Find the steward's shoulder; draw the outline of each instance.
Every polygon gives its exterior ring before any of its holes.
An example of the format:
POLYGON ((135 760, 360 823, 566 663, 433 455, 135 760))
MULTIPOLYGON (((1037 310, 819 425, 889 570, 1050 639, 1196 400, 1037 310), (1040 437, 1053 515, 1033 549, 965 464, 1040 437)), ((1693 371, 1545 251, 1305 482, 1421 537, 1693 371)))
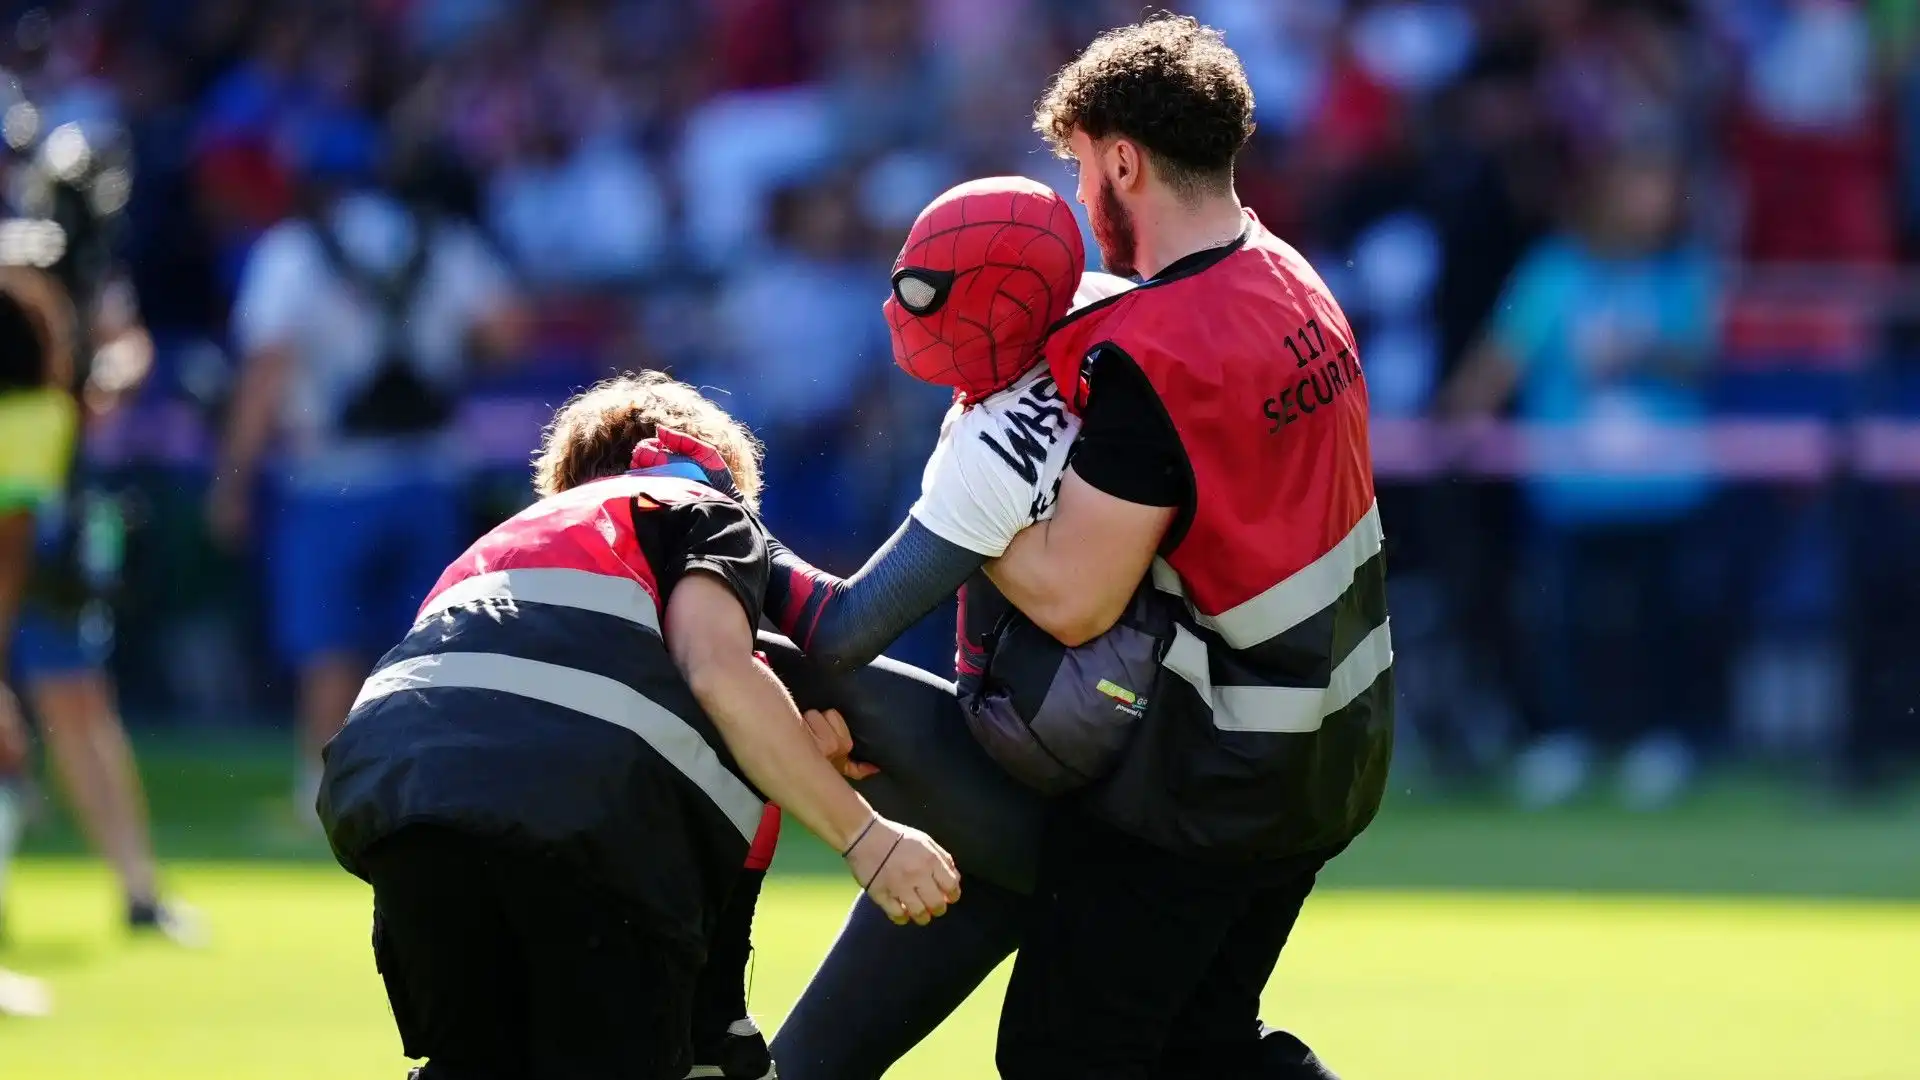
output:
POLYGON ((1077 310, 1087 306, 1119 295, 1137 286, 1135 282, 1107 273, 1090 271, 1083 274, 1075 294, 1072 310, 1077 310))

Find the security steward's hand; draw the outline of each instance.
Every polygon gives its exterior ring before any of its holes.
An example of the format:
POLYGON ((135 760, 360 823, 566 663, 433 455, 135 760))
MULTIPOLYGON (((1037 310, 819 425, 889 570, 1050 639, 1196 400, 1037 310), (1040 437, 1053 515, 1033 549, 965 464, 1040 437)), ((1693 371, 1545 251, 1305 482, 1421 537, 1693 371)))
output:
POLYGON ((708 486, 737 501, 743 499, 723 457, 715 447, 690 435, 669 428, 657 428, 655 435, 636 444, 629 467, 638 470, 665 465, 676 457, 689 459, 706 474, 708 486))
POLYGON ((961 899, 959 876, 950 855, 926 834, 876 815, 843 855, 849 869, 871 899, 895 923, 924 925, 946 912, 948 905, 961 899))
POLYGON ((822 756, 846 778, 855 781, 867 779, 880 771, 876 765, 850 759, 854 746, 852 737, 840 712, 834 708, 823 711, 806 709, 802 714, 809 735, 822 756))

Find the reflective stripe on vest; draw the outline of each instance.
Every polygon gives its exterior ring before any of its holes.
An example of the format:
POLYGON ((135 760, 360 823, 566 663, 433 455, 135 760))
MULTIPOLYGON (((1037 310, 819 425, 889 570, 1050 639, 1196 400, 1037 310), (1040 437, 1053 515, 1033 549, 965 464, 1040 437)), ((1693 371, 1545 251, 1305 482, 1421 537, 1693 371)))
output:
MULTIPOLYGON (((1353 584, 1357 570, 1382 551, 1383 533, 1377 500, 1341 541, 1310 564, 1257 595, 1215 616, 1204 615, 1189 602, 1189 610, 1198 624, 1218 633, 1230 648, 1238 650, 1256 646, 1298 626, 1340 599, 1353 584)), ((1156 558, 1151 569, 1155 585, 1162 591, 1186 597, 1177 572, 1165 560, 1156 558)))
POLYGON ((1326 718, 1339 712, 1375 683, 1392 664, 1389 624, 1383 622, 1358 643, 1332 670, 1328 687, 1216 686, 1212 683, 1207 645, 1184 627, 1177 627, 1175 639, 1163 661, 1164 668, 1189 683, 1210 706, 1216 728, 1231 731, 1304 734, 1319 730, 1326 718))
POLYGON ((427 601, 415 622, 452 607, 484 601, 525 602, 589 610, 631 621, 657 635, 661 630, 655 601, 640 582, 577 569, 553 568, 522 568, 484 573, 458 582, 427 601))
MULTIPOLYGON (((1381 622, 1343 656, 1331 657, 1330 677, 1326 688, 1214 685, 1206 643, 1182 627, 1164 662, 1166 669, 1188 682, 1212 708, 1214 725, 1222 730, 1276 733, 1309 733, 1318 730, 1326 719, 1347 706, 1391 667, 1393 656, 1389 622, 1381 622)), ((1376 502, 1340 542, 1305 568, 1231 609, 1209 617, 1188 601, 1187 611, 1195 623, 1217 634, 1230 650, 1252 649, 1285 634, 1335 605, 1354 587, 1357 571, 1380 553, 1384 539, 1376 502)), ((1186 599, 1177 571, 1162 559, 1155 558, 1151 573, 1156 588, 1186 599)))
MULTIPOLYGON (((756 834, 764 803, 721 760, 699 733, 683 719, 628 686, 598 674, 569 667, 497 653, 452 652, 413 657, 377 670, 364 684, 354 704, 354 710, 399 691, 462 688, 507 693, 551 704, 622 727, 640 737, 663 759, 700 788, 748 842, 756 834)), ((458 582, 439 593, 421 611, 419 623, 457 606, 493 603, 529 603, 586 610, 621 618, 657 636, 660 622, 654 598, 637 581, 583 570, 559 568, 520 568, 478 575, 458 582)))

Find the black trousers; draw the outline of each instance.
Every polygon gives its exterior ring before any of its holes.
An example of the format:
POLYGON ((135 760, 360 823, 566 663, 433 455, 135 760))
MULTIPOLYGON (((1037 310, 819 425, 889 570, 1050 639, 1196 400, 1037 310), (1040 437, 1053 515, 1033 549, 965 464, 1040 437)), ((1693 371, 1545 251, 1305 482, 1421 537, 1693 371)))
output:
POLYGON ((1719 547, 1701 543, 1702 521, 1539 531, 1528 559, 1538 590, 1533 596, 1528 641, 1529 665, 1534 677, 1528 712, 1539 732, 1570 731, 1617 749, 1656 731, 1700 739, 1714 735, 1723 704, 1727 633, 1719 618, 1724 571, 1712 564, 1719 547))
POLYGON ((1263 1038, 1259 1000, 1322 865, 1338 851, 1252 864, 1211 864, 1192 861, 1146 844, 1064 806, 1048 820, 1040 876, 1001 1016, 997 1061, 1005 1080, 1063 1080, 1080 1077, 1120 1080, 1330 1076, 1303 1046, 1286 1061, 1275 1061, 1279 1042, 1263 1038))
POLYGON ((1844 619, 1851 699, 1844 757, 1849 779, 1875 787, 1896 789, 1908 767, 1920 759, 1920 724, 1913 709, 1920 700, 1920 667, 1912 659, 1913 643, 1920 640, 1920 488, 1875 488, 1854 492, 1846 507, 1846 577, 1844 619))
MULTIPOLYGON (((785 640, 762 634, 761 645, 802 708, 841 708, 863 758, 884 770, 859 786, 880 813, 925 829, 950 850, 963 873, 965 897, 928 927, 896 926, 863 897, 856 897, 840 935, 773 1041, 773 1054, 784 1080, 876 1080, 952 1013, 1021 944, 1064 972, 1028 967, 1094 997, 1138 994, 1138 980, 1162 977, 1162 970, 1112 962, 1131 953, 1128 942, 1168 930, 1168 949, 1185 948, 1185 939, 1144 910, 1131 928, 1101 912, 1106 885, 1081 872, 1075 837, 1062 816, 1049 828, 1049 803, 1007 778, 972 740, 950 685, 910 666, 882 660, 857 673, 835 678, 811 665, 785 640), (1123 935, 1096 943, 1091 967, 1062 952, 1054 921, 1070 928, 1084 916, 1123 935), (1050 881, 1055 892, 1032 899, 1037 884, 1050 881)), ((1245 885, 1245 904, 1274 899, 1256 887, 1275 881, 1299 895, 1248 919, 1266 931, 1227 934, 1199 957, 1254 948, 1231 992, 1159 1002, 1177 1044, 1196 1061, 1235 1063, 1251 1041, 1255 1075, 1273 1080, 1332 1080, 1308 1048, 1282 1031, 1261 1040, 1257 999, 1314 876, 1328 854, 1273 867, 1196 871, 1202 880, 1245 885)), ((1118 847, 1114 870, 1140 875, 1149 890, 1164 873, 1163 907, 1217 902, 1219 889, 1181 892, 1177 880, 1195 872, 1180 860, 1108 831, 1101 839, 1118 847)), ((1061 1036, 1108 1045, 1117 1053, 1138 1053, 1136 1033, 1108 1026, 1061 1036)), ((1023 1023, 1012 1016, 1031 1006, 1010 992, 1003 1014, 1002 1045, 1026 1054, 1023 1023)), ((1187 910, 1188 921, 1216 919, 1218 909, 1187 910)), ((1063 1054, 1095 1063, 1105 1059, 1103 1050, 1063 1054)))
POLYGON ((880 773, 855 785, 880 814, 930 833, 948 850, 969 881, 983 879, 1018 892, 1032 891, 1045 799, 1008 776, 973 739, 953 685, 919 668, 883 657, 858 670, 841 675, 829 673, 803 656, 787 639, 762 632, 758 645, 801 709, 841 709, 854 740, 856 759, 879 765, 880 773))
POLYGON ((653 933, 648 914, 557 859, 446 829, 412 825, 374 846, 362 860, 374 889, 374 951, 407 1057, 428 1059, 420 1080, 682 1080, 690 1066, 691 1001, 701 958, 653 933))

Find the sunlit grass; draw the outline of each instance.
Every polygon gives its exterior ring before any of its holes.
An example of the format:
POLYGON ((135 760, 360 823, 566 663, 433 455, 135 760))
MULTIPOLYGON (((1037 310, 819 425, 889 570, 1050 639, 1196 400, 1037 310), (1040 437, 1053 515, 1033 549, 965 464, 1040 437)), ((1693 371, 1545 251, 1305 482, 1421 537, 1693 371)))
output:
MULTIPOLYGON (((1349 1080, 1468 1078, 1475 1080, 1696 1080, 1865 1080, 1913 1077, 1920 1047, 1920 905, 1450 893, 1334 891, 1314 897, 1267 997, 1268 1020, 1303 1034, 1349 1080)), ((367 891, 337 868, 314 864, 195 863, 172 869, 176 890, 210 915, 216 942, 202 954, 126 938, 117 928, 118 903, 107 877, 90 862, 35 858, 18 867, 9 898, 11 941, 0 962, 48 978, 57 994, 55 1017, 39 1021, 0 1020, 0 1075, 9 1080, 225 1080, 402 1077, 405 1069, 368 948, 367 891)), ((851 890, 829 877, 777 875, 762 905, 753 1003, 769 1030, 777 1024, 841 923, 851 890)), ((1004 971, 894 1074, 938 1080, 991 1076, 992 1039, 1004 971)))

